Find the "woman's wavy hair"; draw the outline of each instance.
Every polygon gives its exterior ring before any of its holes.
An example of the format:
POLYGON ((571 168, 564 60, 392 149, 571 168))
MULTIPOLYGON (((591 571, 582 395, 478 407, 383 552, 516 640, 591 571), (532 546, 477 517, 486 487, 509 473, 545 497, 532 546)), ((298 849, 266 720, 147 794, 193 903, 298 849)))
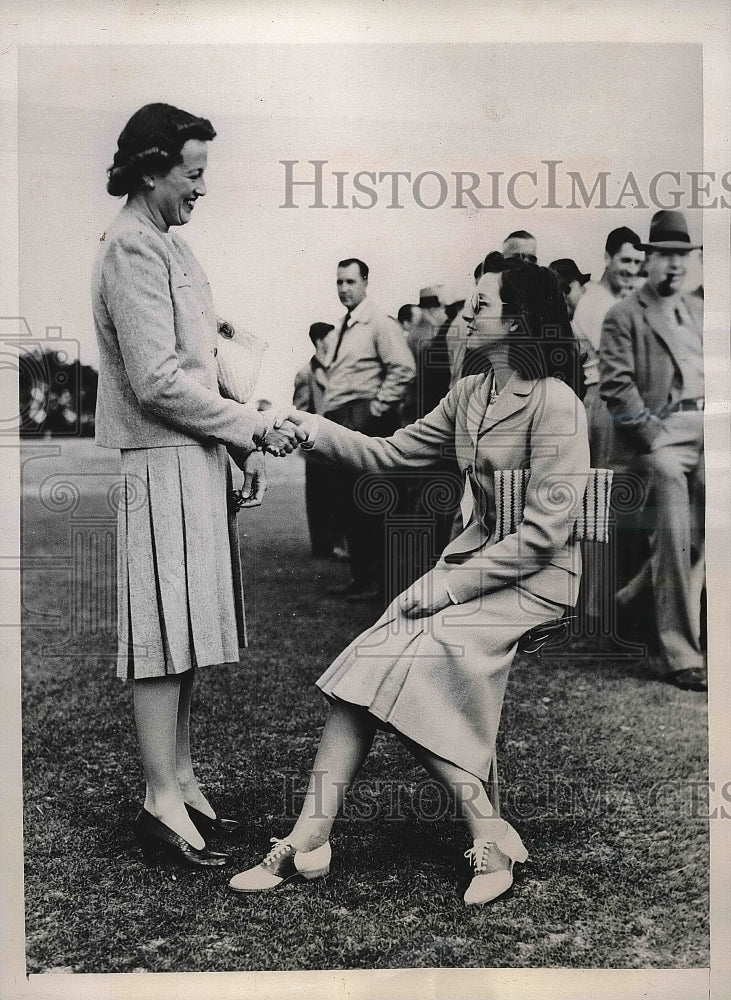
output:
POLYGON ((217 135, 211 122, 165 103, 152 103, 142 107, 130 118, 119 136, 117 149, 112 166, 107 171, 107 192, 116 197, 130 194, 141 186, 143 175, 152 172, 165 174, 182 160, 181 151, 184 144, 191 139, 210 141, 217 135))
POLYGON ((508 338, 508 361, 521 377, 528 379, 555 377, 567 383, 581 399, 584 394, 583 372, 579 345, 569 319, 560 279, 551 269, 507 258, 497 251, 486 256, 482 273, 502 273, 500 292, 503 305, 503 317, 511 323, 508 338))

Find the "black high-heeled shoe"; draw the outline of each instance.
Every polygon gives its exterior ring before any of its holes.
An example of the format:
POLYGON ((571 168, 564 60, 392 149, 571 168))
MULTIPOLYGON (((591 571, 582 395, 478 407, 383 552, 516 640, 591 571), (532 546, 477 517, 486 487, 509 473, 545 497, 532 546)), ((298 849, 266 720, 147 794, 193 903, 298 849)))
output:
POLYGON ((198 830, 204 838, 210 836, 217 834, 223 834, 230 835, 239 829, 241 825, 240 821, 235 819, 216 817, 210 817, 186 802, 185 807, 191 819, 198 830))
POLYGON ((229 856, 219 852, 210 851, 205 847, 201 849, 194 848, 181 836, 146 810, 142 809, 135 820, 135 834, 147 865, 154 865, 165 861, 177 863, 190 867, 220 867, 228 862, 229 856))

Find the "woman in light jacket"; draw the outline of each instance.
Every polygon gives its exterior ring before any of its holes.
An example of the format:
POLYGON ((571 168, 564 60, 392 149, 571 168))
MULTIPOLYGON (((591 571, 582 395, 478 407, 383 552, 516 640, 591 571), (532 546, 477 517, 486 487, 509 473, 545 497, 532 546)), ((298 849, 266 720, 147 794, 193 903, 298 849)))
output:
MULTIPOLYGON (((135 112, 120 135, 106 190, 114 196, 128 195, 126 203, 102 237, 93 275, 92 302, 100 358, 96 434, 99 446, 120 449, 125 490, 118 521, 118 675, 134 681, 134 711, 146 785, 145 805, 136 820, 136 835, 148 861, 166 858, 195 867, 225 864, 226 855, 207 849, 206 838, 239 825, 219 818, 198 785, 190 759, 189 718, 194 671, 210 665, 237 662, 246 639, 236 524, 227 514, 227 489, 231 479, 226 447, 251 480, 262 473, 262 457, 254 454, 266 437, 269 446, 290 451, 289 436, 273 437, 264 414, 221 396, 217 380, 217 322, 206 277, 187 244, 171 230, 188 222, 203 194, 208 144, 216 134, 209 121, 165 104, 150 104, 135 112)), ((249 504, 260 503, 260 488, 249 504)))
POLYGON ((279 840, 260 864, 235 876, 229 885, 236 893, 273 890, 298 873, 310 879, 328 872, 331 854, 329 834, 345 793, 366 757, 378 726, 395 731, 433 778, 445 786, 460 806, 471 833, 473 877, 464 898, 467 904, 487 902, 510 888, 514 861, 525 861, 528 854, 513 826, 496 817, 484 786, 489 774, 509 670, 520 636, 533 626, 562 617, 566 605, 575 604, 580 574, 579 546, 571 541, 572 525, 586 486, 589 456, 584 409, 573 388, 581 383, 581 367, 557 276, 545 268, 507 261, 495 254, 466 314, 474 339, 486 345, 491 371, 462 379, 430 414, 386 439, 370 438, 312 415, 294 414, 319 457, 371 473, 434 466, 453 447, 473 504, 462 533, 447 546, 437 566, 396 599, 377 622, 346 649, 316 682, 331 704, 300 816, 288 836, 279 840), (494 470, 530 468, 523 521, 502 540, 495 540, 494 470))

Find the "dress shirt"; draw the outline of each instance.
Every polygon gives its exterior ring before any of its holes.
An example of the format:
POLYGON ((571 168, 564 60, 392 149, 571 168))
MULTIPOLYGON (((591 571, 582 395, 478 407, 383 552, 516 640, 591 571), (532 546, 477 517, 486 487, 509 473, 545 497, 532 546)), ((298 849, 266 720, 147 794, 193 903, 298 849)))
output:
POLYGON ((672 310, 673 326, 676 336, 676 340, 673 352, 680 372, 681 399, 702 399, 705 393, 704 382, 702 331, 680 297, 675 302, 672 310))
POLYGON ((609 291, 603 284, 591 281, 587 286, 575 309, 574 322, 581 332, 588 340, 596 352, 599 350, 603 320, 608 310, 620 300, 609 291))
POLYGON ((398 323, 374 307, 366 296, 352 311, 341 339, 336 357, 329 362, 324 408, 326 412, 358 399, 376 399, 389 408, 401 402, 415 376, 415 364, 398 323))

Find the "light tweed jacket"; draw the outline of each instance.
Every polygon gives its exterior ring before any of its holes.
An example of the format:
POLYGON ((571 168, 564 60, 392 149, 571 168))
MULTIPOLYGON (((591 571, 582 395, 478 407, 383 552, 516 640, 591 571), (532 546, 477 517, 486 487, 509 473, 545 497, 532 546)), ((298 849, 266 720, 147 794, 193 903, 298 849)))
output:
POLYGON ((398 468, 424 468, 436 464, 454 447, 459 468, 470 483, 475 502, 473 514, 464 531, 446 547, 437 568, 449 569, 449 590, 461 604, 491 591, 515 585, 561 605, 576 604, 581 568, 579 545, 570 538, 588 479, 589 451, 584 407, 572 390, 557 379, 525 380, 514 374, 491 407, 487 407, 492 376, 478 375, 461 379, 430 414, 386 438, 371 438, 319 417, 312 452, 327 460, 375 474, 398 468), (515 531, 499 540, 495 533, 495 473, 496 469, 531 469, 525 496, 524 518, 515 531))
POLYGON ((121 449, 189 445, 199 442, 218 441, 248 452, 254 448, 253 436, 263 434, 266 419, 254 409, 221 397, 218 387, 216 354, 217 322, 208 281, 186 242, 172 232, 164 233, 135 209, 124 207, 102 237, 92 279, 92 305, 100 358, 100 369, 96 417, 96 441, 100 446, 121 449))

